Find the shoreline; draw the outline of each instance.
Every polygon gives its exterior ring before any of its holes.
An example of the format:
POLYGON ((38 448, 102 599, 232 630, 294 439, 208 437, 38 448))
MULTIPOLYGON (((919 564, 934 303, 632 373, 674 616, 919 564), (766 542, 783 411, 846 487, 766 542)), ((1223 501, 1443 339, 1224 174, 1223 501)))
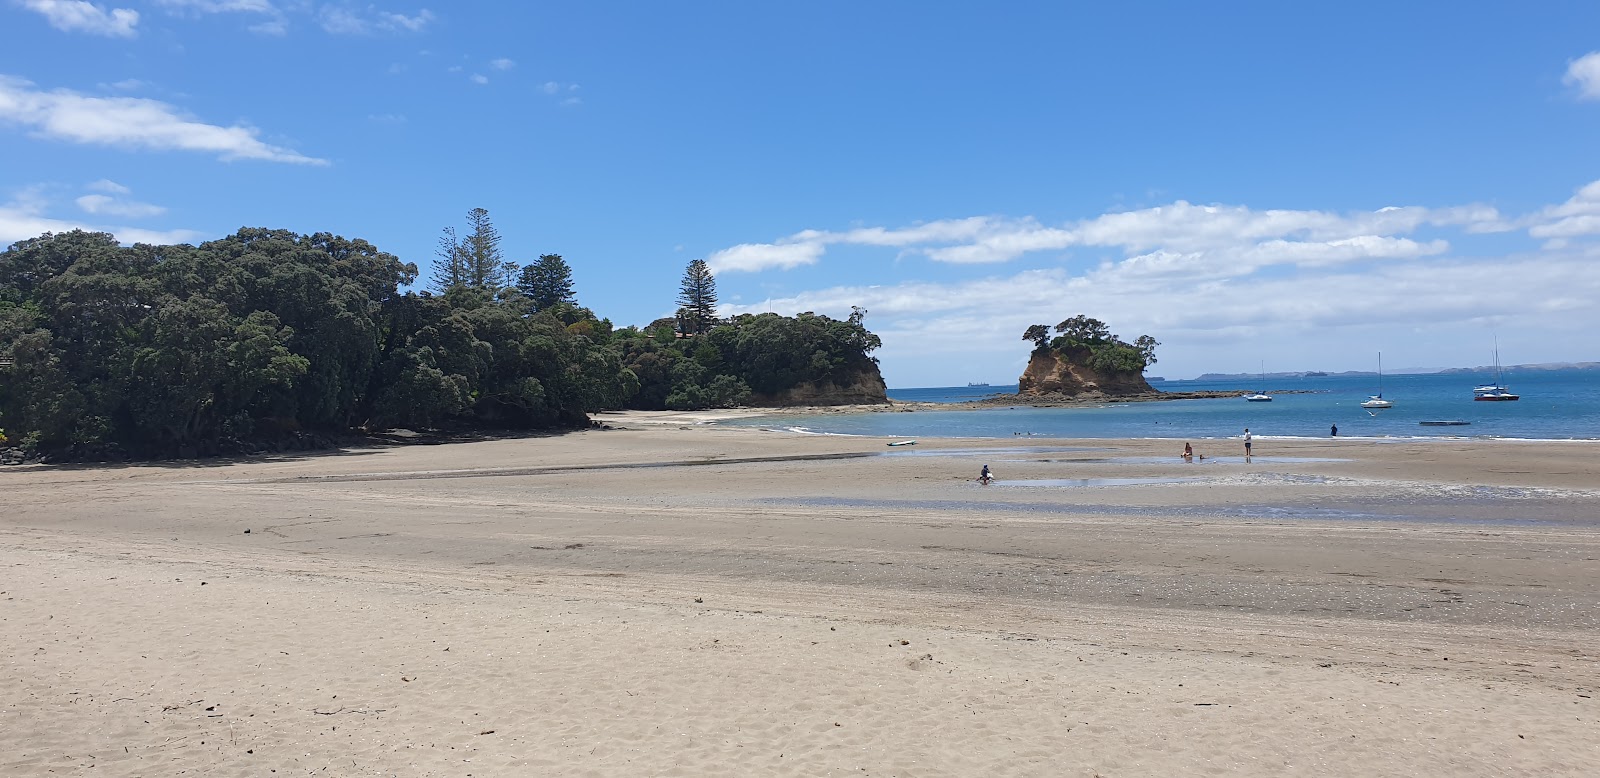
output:
POLYGON ((1182 464, 1165 441, 1130 439, 932 439, 906 456, 884 456, 883 439, 783 434, 706 422, 735 412, 631 414, 615 429, 419 446, 368 447, 221 462, 18 468, 6 471, 7 509, 0 517, 0 660, 10 669, 0 681, 0 772, 23 774, 406 774, 781 775, 866 774, 1239 775, 1323 774, 1580 775, 1600 760, 1592 729, 1600 713, 1600 464, 1587 442, 1370 442, 1343 438, 1277 441, 1253 463, 1182 464), (1002 483, 1066 478, 1074 485, 1006 488, 973 484, 978 466, 993 462, 1002 483))

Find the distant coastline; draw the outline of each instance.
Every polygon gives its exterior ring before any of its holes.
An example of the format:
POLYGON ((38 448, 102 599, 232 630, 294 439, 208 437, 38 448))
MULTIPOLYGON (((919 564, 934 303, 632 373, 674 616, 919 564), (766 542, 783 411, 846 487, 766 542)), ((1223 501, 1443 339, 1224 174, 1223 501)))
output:
MULTIPOLYGON (((1375 371, 1353 371, 1333 372, 1310 371, 1268 373, 1204 373, 1190 381, 1219 381, 1242 380, 1258 381, 1262 379, 1289 379, 1313 377, 1364 377, 1377 375, 1375 371)), ((1566 370, 1591 370, 1600 371, 1600 362, 1563 362, 1514 365, 1508 365, 1501 368, 1504 372, 1548 372, 1566 370)), ((1472 367, 1440 368, 1415 368, 1386 371, 1387 375, 1466 375, 1493 372, 1493 365, 1472 367)))

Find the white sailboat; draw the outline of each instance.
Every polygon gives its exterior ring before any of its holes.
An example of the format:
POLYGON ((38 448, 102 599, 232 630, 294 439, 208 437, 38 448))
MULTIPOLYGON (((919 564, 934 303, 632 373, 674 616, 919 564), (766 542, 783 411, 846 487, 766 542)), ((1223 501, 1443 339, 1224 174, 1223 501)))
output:
MULTIPOLYGON (((1257 391, 1256 393, 1244 395, 1244 399, 1248 402, 1270 402, 1274 399, 1269 395, 1261 391, 1257 391)), ((1260 377, 1261 385, 1264 385, 1264 363, 1263 361, 1260 377)))
POLYGON ((1498 345, 1496 337, 1494 352, 1494 360, 1496 376, 1494 384, 1480 385, 1474 389, 1474 401, 1516 401, 1520 399, 1519 395, 1510 392, 1503 384, 1503 378, 1501 372, 1501 366, 1498 354, 1498 345))
POLYGON ((1378 393, 1369 397, 1369 399, 1360 403, 1360 407, 1367 409, 1385 409, 1393 407, 1392 401, 1383 398, 1382 389, 1382 372, 1381 351, 1378 355, 1378 393))

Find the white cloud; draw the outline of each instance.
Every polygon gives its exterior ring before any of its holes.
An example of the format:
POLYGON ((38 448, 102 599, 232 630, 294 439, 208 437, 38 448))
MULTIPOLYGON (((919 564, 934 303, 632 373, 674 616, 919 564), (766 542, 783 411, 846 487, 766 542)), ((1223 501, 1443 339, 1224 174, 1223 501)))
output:
POLYGON ((289 163, 323 165, 328 162, 303 155, 294 150, 262 142, 257 129, 238 125, 223 127, 186 118, 173 106, 156 100, 126 97, 92 97, 67 90, 41 91, 28 81, 0 74, 0 122, 29 127, 35 136, 75 143, 140 149, 192 151, 215 154, 223 160, 256 159, 289 163))
POLYGON ((0 203, 0 246, 7 246, 18 241, 39 236, 46 232, 59 233, 78 229, 115 234, 122 243, 172 244, 193 242, 204 235, 194 230, 180 229, 162 231, 136 228, 98 225, 49 217, 44 214, 46 204, 36 187, 21 191, 11 202, 0 203))
POLYGON ((1045 226, 1032 218, 976 217, 929 222, 904 228, 869 227, 842 231, 804 230, 769 244, 740 244, 779 247, 804 244, 822 247, 834 244, 901 248, 941 263, 976 264, 1005 262, 1036 252, 1067 250, 1074 247, 1119 248, 1132 255, 1211 257, 1223 252, 1236 262, 1246 249, 1267 264, 1314 264, 1441 252, 1447 244, 1393 240, 1394 233, 1408 233, 1423 227, 1461 227, 1478 232, 1510 229, 1494 208, 1480 205, 1450 208, 1393 207, 1345 215, 1319 211, 1255 210, 1242 206, 1196 205, 1181 200, 1168 205, 1111 214, 1060 226, 1045 226))
POLYGON ((137 79, 130 78, 115 82, 98 84, 100 88, 109 91, 136 91, 151 86, 147 82, 137 79))
POLYGON ((135 201, 121 199, 102 194, 91 194, 79 197, 75 201, 79 208, 90 215, 103 215, 127 218, 148 218, 161 215, 167 211, 166 207, 135 201))
POLYGON ((540 89, 546 94, 554 95, 560 92, 562 87, 559 83, 552 81, 547 81, 540 85, 540 89))
POLYGON ((276 36, 283 36, 287 34, 289 27, 289 21, 285 18, 279 18, 254 24, 248 26, 247 29, 252 32, 263 35, 276 36))
POLYGON ((320 24, 325 31, 334 34, 364 34, 370 31, 371 27, 367 21, 355 13, 347 9, 325 5, 318 14, 320 24))
POLYGON ((511 59, 502 57, 493 60, 489 62, 490 67, 496 70, 506 71, 513 69, 516 65, 515 61, 511 59))
POLYGON ((84 0, 13 0, 14 4, 44 16, 51 26, 66 32, 81 32, 109 37, 133 38, 137 35, 137 26, 140 16, 136 10, 116 8, 108 11, 101 6, 84 0))
MULTIPOLYGON (((1399 364, 1414 366, 1461 364, 1475 357, 1475 334, 1493 325, 1512 338, 1520 327, 1534 343, 1557 331, 1571 339, 1600 327, 1600 274, 1592 271, 1600 250, 1600 180, 1583 187, 1567 200, 1519 217, 1506 217, 1487 205, 1386 207, 1371 211, 1261 210, 1243 206, 1190 204, 1184 201, 1053 225, 1026 218, 987 216, 935 221, 897 228, 861 227, 845 230, 802 230, 769 243, 738 244, 707 257, 716 272, 729 274, 723 292, 762 302, 726 305, 722 314, 813 311, 844 317, 855 304, 871 310, 869 326, 885 340, 882 358, 892 386, 936 385, 938 381, 1015 376, 1027 354, 1018 338, 1025 327, 1083 313, 1103 319, 1128 338, 1149 333, 1168 344, 1161 372, 1178 376, 1229 367, 1241 350, 1303 362, 1282 370, 1364 366, 1374 346, 1412 355, 1399 364), (824 262, 834 246, 852 246, 851 263, 870 263, 875 248, 903 282, 794 291, 765 300, 773 282, 762 280, 756 295, 741 287, 737 271, 788 269, 824 262), (1514 230, 1546 243, 1506 255, 1503 241, 1471 246, 1475 234, 1514 230), (1030 257, 1031 268, 994 276, 969 263, 1030 257), (935 260, 921 267, 904 261, 907 256, 935 260), (1469 345, 1458 357, 1438 351, 1469 345), (1455 253, 1457 241, 1469 244, 1468 253, 1455 253)), ((1587 359, 1594 355, 1551 353, 1547 359, 1587 359)))
POLYGON ((481 74, 474 73, 469 77, 472 82, 479 85, 484 85, 489 83, 489 78, 481 74))
POLYGON ((814 264, 822 254, 823 247, 815 243, 795 243, 784 245, 760 244, 743 244, 715 252, 706 258, 706 262, 714 272, 744 271, 751 272, 771 268, 789 269, 804 265, 814 264))
POLYGON ((426 9, 422 9, 410 17, 400 13, 378 12, 378 23, 380 27, 390 30, 403 30, 411 32, 419 32, 433 22, 435 18, 434 14, 426 9))
POLYGON ((1600 51, 1589 53, 1570 62, 1562 82, 1577 88, 1579 99, 1600 100, 1600 51))
MULTIPOLYGON (((1582 188, 1572 197, 1562 204, 1548 207, 1530 219, 1529 234, 1534 237, 1559 241, 1582 236, 1600 234, 1600 181, 1595 181, 1582 188)), ((1557 243, 1555 247, 1560 247, 1565 243, 1557 243)))
POLYGON ((317 12, 318 22, 326 32, 333 34, 370 34, 376 32, 421 32, 437 18, 430 10, 423 9, 413 15, 384 11, 374 11, 369 7, 363 11, 344 6, 324 5, 317 12))
POLYGON ((86 188, 92 191, 102 192, 114 194, 127 194, 131 193, 131 189, 116 182, 106 179, 100 179, 87 185, 86 188))
POLYGON ((276 14, 280 10, 269 0, 157 0, 156 5, 177 12, 186 12, 198 14, 239 13, 253 13, 276 14))

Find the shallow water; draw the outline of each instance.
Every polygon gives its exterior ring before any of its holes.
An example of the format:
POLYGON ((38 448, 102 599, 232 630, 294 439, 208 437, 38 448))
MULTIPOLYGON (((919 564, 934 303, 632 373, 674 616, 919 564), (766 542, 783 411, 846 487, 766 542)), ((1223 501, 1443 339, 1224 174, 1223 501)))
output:
POLYGON ((1497 526, 1573 526, 1600 527, 1600 514, 1594 510, 1593 501, 1586 501, 1587 507, 1562 500, 1531 500, 1515 505, 1480 498, 1412 497, 1381 500, 1348 500, 1273 504, 1201 505, 1157 506, 1093 503, 1078 504, 996 501, 983 498, 991 489, 972 484, 972 500, 910 500, 851 498, 824 496, 761 499, 758 503, 779 506, 870 509, 886 512, 959 511, 983 514, 1026 514, 1048 516, 1136 516, 1154 519, 1215 520, 1313 521, 1448 524, 1480 527, 1497 526))
POLYGON ((1191 483, 1207 480, 1200 478, 1160 477, 1131 477, 1127 478, 1080 478, 1058 479, 1010 479, 994 482, 993 486, 1008 487, 1099 487, 1191 483))

